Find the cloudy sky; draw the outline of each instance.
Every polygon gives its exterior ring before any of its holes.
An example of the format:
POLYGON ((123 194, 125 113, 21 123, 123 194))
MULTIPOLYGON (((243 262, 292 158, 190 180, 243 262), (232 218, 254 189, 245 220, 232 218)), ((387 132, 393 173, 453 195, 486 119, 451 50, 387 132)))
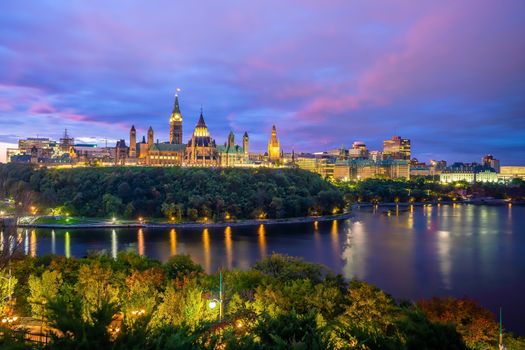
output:
MULTIPOLYGON (((525 164, 525 0, 442 0, 312 1, 308 0, 218 1, 151 0, 147 1, 1 0, 0 8, 0 148, 22 137, 38 136, 58 138, 66 127, 76 139, 101 143, 127 137, 130 126, 134 124, 142 136, 151 124, 160 140, 168 139, 168 120, 176 87, 181 88, 181 107, 184 119, 184 139, 188 139, 196 123, 201 104, 212 135, 221 144, 232 129, 240 142, 241 132, 249 131, 253 150, 264 150, 271 127, 275 123, 285 151, 315 151, 350 145, 355 140, 362 140, 372 149, 380 149, 383 140, 397 134, 412 139, 413 155, 424 161, 435 159, 478 161, 483 154, 492 153, 505 164, 525 164)), ((0 160, 6 157, 2 149, 0 160)))

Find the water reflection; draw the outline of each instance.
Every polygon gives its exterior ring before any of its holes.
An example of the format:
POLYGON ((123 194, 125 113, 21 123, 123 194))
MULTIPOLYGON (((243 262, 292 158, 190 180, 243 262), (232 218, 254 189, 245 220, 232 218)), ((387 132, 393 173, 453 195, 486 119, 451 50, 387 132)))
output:
MULTIPOLYGON (((23 237, 24 245, 24 252, 27 256, 29 253, 29 240, 28 229, 24 230, 24 239, 23 237)), ((18 237, 18 241, 19 243, 22 241, 22 237, 20 233, 18 237)))
POLYGON ((0 234, 0 249, 18 249, 31 255, 42 255, 54 252, 68 256, 84 256, 88 251, 107 250, 114 257, 120 248, 134 247, 139 253, 164 261, 174 254, 187 253, 208 272, 214 272, 218 267, 248 269, 256 262, 273 251, 303 258, 307 261, 322 263, 347 278, 364 279, 382 288, 397 298, 415 299, 437 295, 469 296, 491 305, 502 302, 504 308, 516 310, 516 319, 525 312, 525 306, 515 306, 525 288, 523 273, 525 261, 525 206, 490 207, 459 204, 451 205, 441 204, 441 206, 412 206, 399 210, 398 216, 386 216, 383 209, 365 208, 356 211, 353 220, 283 225, 269 225, 200 229, 154 229, 80 230, 71 231, 38 229, 35 233, 23 230, 0 234), (147 250, 144 235, 148 235, 147 250))
POLYGON ((117 235, 116 230, 112 230, 111 242, 112 250, 111 248, 112 253, 112 257, 113 259, 117 259, 118 247, 117 235))
POLYGON ((444 230, 437 232, 437 250, 439 258, 439 265, 441 276, 441 280, 445 289, 452 289, 451 275, 452 269, 451 244, 450 232, 444 230))
POLYGON ((52 254, 56 254, 56 235, 55 230, 52 230, 51 233, 51 252, 52 254))
POLYGON ((339 257, 340 247, 339 242, 339 238, 338 221, 333 219, 330 232, 332 245, 332 253, 334 258, 338 258, 339 257))
POLYGON ((175 229, 171 229, 170 232, 170 256, 173 256, 177 254, 177 234, 175 229))
POLYGON ((202 234, 203 249, 204 257, 204 268, 207 273, 211 273, 211 262, 210 245, 210 241, 209 232, 208 228, 204 228, 202 234))
POLYGON ((260 224, 258 230, 258 240, 260 256, 261 259, 266 257, 267 255, 266 241, 266 237, 265 226, 262 224, 260 224))
POLYGON ((142 228, 141 227, 138 231, 137 237, 138 249, 138 254, 140 255, 144 255, 145 246, 144 237, 144 232, 142 228))
POLYGON ((30 253, 32 257, 36 257, 37 249, 37 240, 36 231, 32 229, 31 234, 30 249, 30 253))
POLYGON ((68 231, 67 233, 66 231, 64 240, 65 248, 64 250, 66 258, 70 258, 71 254, 70 246, 71 248, 70 241, 70 235, 68 231))
POLYGON ((225 228, 225 236, 224 238, 226 253, 227 268, 231 270, 233 267, 233 258, 232 245, 232 241, 231 234, 232 230, 230 226, 229 226, 225 228))

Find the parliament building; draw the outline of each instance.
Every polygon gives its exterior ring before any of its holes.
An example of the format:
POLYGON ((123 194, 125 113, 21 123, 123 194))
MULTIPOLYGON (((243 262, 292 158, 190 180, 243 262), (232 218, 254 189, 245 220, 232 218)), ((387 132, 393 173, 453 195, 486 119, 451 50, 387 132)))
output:
MULTIPOLYGON (((205 122, 202 110, 190 139, 187 143, 183 143, 183 131, 182 127, 183 119, 180 109, 178 94, 176 95, 172 112, 169 119, 170 138, 168 142, 155 141, 154 130, 150 127, 146 136, 138 143, 135 126, 131 127, 129 139, 129 148, 125 144, 125 140, 121 140, 117 146, 121 148, 117 153, 128 157, 124 160, 122 155, 119 159, 119 164, 132 164, 158 166, 200 166, 207 167, 220 166, 224 167, 245 166, 256 166, 257 164, 250 160, 249 149, 249 137, 246 131, 242 138, 242 145, 235 145, 235 135, 231 131, 226 142, 222 145, 217 145, 211 135, 205 122)), ((277 139, 275 126, 274 125, 269 143, 269 155, 266 163, 274 163, 278 161, 281 153, 280 145, 277 139)))

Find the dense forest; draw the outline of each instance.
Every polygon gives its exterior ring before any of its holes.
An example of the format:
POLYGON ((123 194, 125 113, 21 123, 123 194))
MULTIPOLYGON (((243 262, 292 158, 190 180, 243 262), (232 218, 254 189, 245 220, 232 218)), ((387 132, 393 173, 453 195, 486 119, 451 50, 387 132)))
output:
POLYGON ((91 217, 106 218, 115 217, 135 220, 140 217, 149 218, 166 218, 171 221, 217 221, 247 219, 270 219, 311 216, 342 212, 354 203, 359 203, 460 201, 468 198, 489 197, 518 201, 525 201, 525 182, 518 179, 506 184, 456 182, 451 184, 443 184, 428 178, 416 178, 409 180, 373 179, 349 182, 330 182, 322 179, 316 174, 299 169, 191 168, 168 168, 134 167, 53 169, 17 164, 0 165, 0 198, 13 198, 20 214, 32 213, 31 207, 40 215, 91 217))
MULTIPOLYGON (((415 303, 397 301, 376 287, 360 281, 345 282, 341 275, 335 275, 322 266, 305 262, 297 258, 275 254, 246 271, 223 271, 223 315, 219 320, 220 299, 214 305, 209 302, 219 297, 219 274, 208 275, 186 255, 174 256, 164 264, 129 252, 123 252, 115 260, 102 254, 80 259, 68 259, 57 255, 11 261, 12 277, 7 288, 7 270, 3 269, 0 285, 3 292, 0 307, 4 317, 29 316, 33 317, 0 324, 0 348, 5 349, 29 349, 35 347, 24 342, 18 330, 32 324, 31 334, 48 333, 51 342, 40 346, 45 349, 390 349, 496 349, 498 340, 498 326, 492 313, 468 299, 436 298, 415 303), (15 295, 10 303, 5 295, 15 295)), ((505 332, 504 338, 507 349, 523 349, 525 341, 505 332)))
POLYGON ((434 180, 430 177, 416 177, 410 180, 374 179, 368 179, 363 181, 345 182, 336 182, 336 185, 344 194, 346 201, 351 203, 366 202, 372 203, 391 202, 426 202, 463 200, 468 198, 491 197, 497 199, 511 199, 515 201, 521 201, 525 200, 525 182, 519 179, 516 179, 509 183, 477 183, 473 184, 462 181, 448 184, 444 184, 434 180))
POLYGON ((186 220, 192 221, 203 220, 282 218, 318 215, 342 211, 344 207, 343 196, 338 189, 315 174, 298 169, 192 168, 168 168, 134 167, 55 169, 41 168, 16 164, 0 165, 0 197, 12 198, 23 206, 38 208, 39 213, 61 215, 66 213, 73 216, 134 218, 141 217, 167 217, 177 221, 186 220))

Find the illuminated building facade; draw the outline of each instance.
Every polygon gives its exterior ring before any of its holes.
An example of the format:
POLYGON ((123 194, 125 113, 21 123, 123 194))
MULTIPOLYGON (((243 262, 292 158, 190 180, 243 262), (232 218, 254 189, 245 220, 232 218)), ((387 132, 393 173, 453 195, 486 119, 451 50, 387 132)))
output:
POLYGON ((352 159, 350 160, 336 160, 334 167, 334 179, 343 181, 356 180, 365 180, 371 178, 382 178, 397 179, 399 178, 410 179, 410 165, 408 161, 404 160, 391 159, 376 161, 369 159, 352 159))
POLYGON ((176 95, 173 110, 170 116, 170 144, 176 144, 180 145, 183 144, 182 117, 179 106, 178 95, 176 95))
POLYGON ((146 163, 147 165, 156 166, 181 166, 183 161, 184 155, 185 145, 180 144, 160 143, 155 143, 147 150, 146 163))
POLYGON ((394 159, 398 159, 409 160, 411 159, 411 143, 409 139, 405 139, 398 136, 394 136, 389 140, 385 140, 383 143, 383 154, 389 156, 394 159))
POLYGON ((273 125, 270 139, 268 143, 268 158, 269 162, 274 163, 279 163, 281 158, 281 149, 279 140, 277 137, 276 129, 275 125, 273 125))
POLYGON ((519 179, 525 180, 525 166, 501 166, 500 168, 500 172, 498 176, 499 179, 506 180, 511 180, 517 178, 521 178, 519 179))
POLYGON ((357 141, 353 143, 352 148, 348 150, 348 157, 355 159, 361 158, 364 159, 369 158, 369 152, 366 146, 363 142, 359 141, 357 141))
POLYGON ((465 181, 470 183, 481 182, 498 182, 498 175, 494 169, 490 167, 484 166, 478 164, 474 164, 454 163, 453 165, 443 170, 440 176, 440 181, 444 183, 449 183, 457 181, 465 181))
POLYGON ((202 111, 201 112, 200 117, 192 135, 192 137, 189 141, 186 147, 185 164, 191 166, 217 166, 217 150, 215 142, 211 137, 207 127, 205 123, 202 111))
POLYGON ((486 167, 490 167, 493 168, 498 174, 500 171, 500 161, 496 159, 491 155, 485 155, 481 160, 481 164, 486 167))
POLYGON ((249 159, 247 148, 249 147, 249 140, 248 135, 245 131, 243 138, 243 146, 235 145, 235 137, 232 131, 228 137, 228 141, 222 146, 217 146, 218 164, 223 167, 227 167, 246 166, 252 164, 249 159))

